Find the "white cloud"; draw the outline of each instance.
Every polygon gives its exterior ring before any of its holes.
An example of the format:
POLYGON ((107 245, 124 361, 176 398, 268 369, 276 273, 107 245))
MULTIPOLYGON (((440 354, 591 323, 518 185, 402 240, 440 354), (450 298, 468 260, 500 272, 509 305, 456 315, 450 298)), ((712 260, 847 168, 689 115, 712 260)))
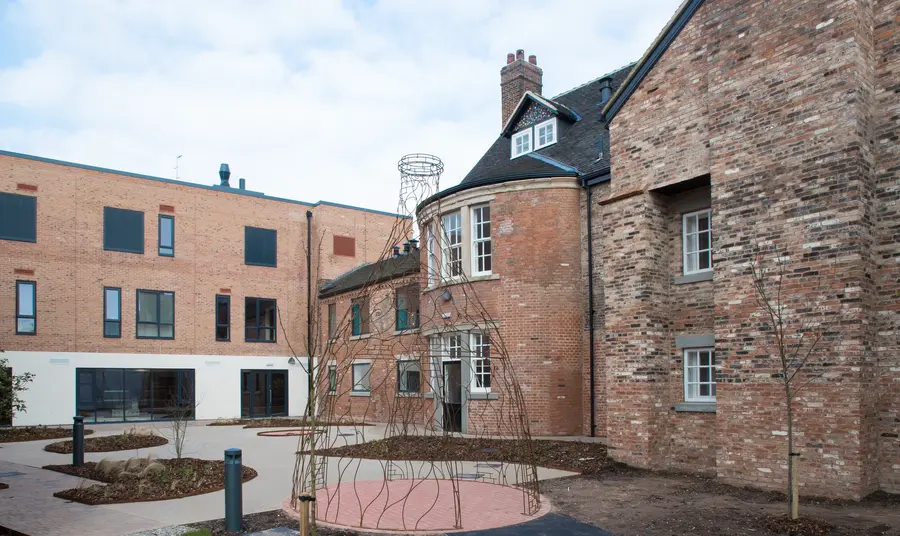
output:
POLYGON ((25 2, 9 4, 0 14, 0 29, 27 43, 28 56, 0 59, 0 148, 171 178, 175 156, 181 153, 180 178, 206 184, 216 183, 219 162, 229 162, 235 177, 247 177, 249 189, 313 202, 320 199, 394 211, 398 186, 397 160, 408 152, 433 152, 445 161, 444 187, 457 183, 496 137, 500 122, 499 72, 507 53, 520 48, 537 55, 544 72, 544 94, 554 95, 637 59, 677 8, 678 0, 548 2, 386 0, 382 2, 228 1, 95 0, 90 2, 25 2), (12 119, 4 119, 3 107, 17 109, 12 119))

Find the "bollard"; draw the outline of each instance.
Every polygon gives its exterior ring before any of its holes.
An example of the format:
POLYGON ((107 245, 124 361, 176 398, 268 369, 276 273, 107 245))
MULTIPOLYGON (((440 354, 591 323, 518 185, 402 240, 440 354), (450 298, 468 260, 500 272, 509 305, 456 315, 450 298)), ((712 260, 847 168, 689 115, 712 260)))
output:
POLYGON ((298 496, 298 499, 300 507, 300 527, 299 536, 310 536, 310 503, 315 501, 315 497, 309 493, 303 493, 298 496))
POLYGON ((224 459, 225 469, 225 511, 226 529, 230 532, 239 532, 242 527, 242 449, 234 448, 225 449, 224 459))
POLYGON ((73 457, 72 466, 82 466, 84 462, 84 425, 82 416, 75 416, 73 419, 73 457))

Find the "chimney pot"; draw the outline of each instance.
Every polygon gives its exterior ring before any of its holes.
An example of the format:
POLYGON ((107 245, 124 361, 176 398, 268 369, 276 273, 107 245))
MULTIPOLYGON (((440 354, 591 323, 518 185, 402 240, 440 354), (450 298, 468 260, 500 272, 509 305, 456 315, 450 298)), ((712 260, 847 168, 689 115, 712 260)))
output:
POLYGON ((219 172, 220 180, 220 186, 229 187, 230 169, 228 163, 221 163, 219 172))
POLYGON ((418 242, 420 242, 416 239, 412 239, 409 242, 412 250, 413 249, 418 249, 418 242))
POLYGON ((599 85, 600 87, 601 98, 600 103, 602 105, 607 103, 611 97, 612 93, 610 78, 606 78, 601 80, 599 85))
POLYGON ((245 188, 246 183, 244 178, 240 178, 239 181, 239 189, 244 190, 245 188))
POLYGON ((404 242, 403 245, 403 253, 406 254, 410 252, 410 242, 404 242))
POLYGON ((523 96, 528 91, 540 95, 542 91, 542 69, 537 66, 536 55, 531 55, 528 61, 525 61, 524 49, 517 49, 516 54, 516 60, 509 64, 510 55, 507 56, 507 64, 500 69, 501 79, 501 125, 505 125, 523 96))
POLYGON ((393 256, 395 257, 400 255, 400 250, 399 246, 393 246, 393 256))
POLYGON ((509 64, 515 61, 515 55, 512 53, 508 53, 507 56, 507 64, 509 64))

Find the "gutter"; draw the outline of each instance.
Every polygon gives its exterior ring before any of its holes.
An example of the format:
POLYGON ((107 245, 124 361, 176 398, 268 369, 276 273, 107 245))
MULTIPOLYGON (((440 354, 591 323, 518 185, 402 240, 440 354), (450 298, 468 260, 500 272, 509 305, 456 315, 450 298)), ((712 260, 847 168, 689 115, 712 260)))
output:
POLYGON ((307 365, 308 389, 307 416, 312 417, 313 402, 312 397, 314 386, 312 360, 313 341, 312 292, 311 253, 311 228, 313 213, 309 209, 306 213, 307 223, 307 282, 307 345, 308 361, 307 365))

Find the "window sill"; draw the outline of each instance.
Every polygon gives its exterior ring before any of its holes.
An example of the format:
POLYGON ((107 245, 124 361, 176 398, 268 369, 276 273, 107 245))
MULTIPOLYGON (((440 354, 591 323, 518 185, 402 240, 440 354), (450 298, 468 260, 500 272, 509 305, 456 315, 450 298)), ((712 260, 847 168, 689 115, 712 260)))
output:
POLYGON ((420 328, 416 327, 418 328, 412 328, 400 330, 395 330, 393 333, 394 336, 398 336, 410 334, 417 334, 420 332, 420 328))
POLYGON ((245 339, 245 342, 250 343, 268 343, 275 344, 278 342, 275 340, 255 340, 245 339))
POLYGON ((675 405, 673 408, 674 411, 679 412, 710 413, 716 413, 716 402, 684 402, 675 405))
POLYGON ((499 400, 499 394, 490 392, 480 393, 473 393, 469 392, 471 393, 467 393, 467 400, 499 400))
POLYGON ((352 397, 370 397, 371 393, 371 392, 367 391, 363 392, 364 391, 352 391, 348 394, 352 397))
POLYGON ((338 396, 338 393, 335 391, 327 391, 326 394, 328 396, 338 396))
POLYGON ((362 340, 370 338, 373 335, 370 333, 366 333, 358 335, 352 336, 351 337, 350 335, 349 340, 353 341, 358 340, 362 340))
POLYGON ((422 395, 421 394, 417 392, 396 392, 394 397, 401 398, 418 398, 422 395))
POLYGON ((714 272, 712 269, 707 271, 701 272, 679 276, 674 278, 673 283, 676 285, 687 284, 704 281, 712 281, 714 272))
POLYGON ((454 286, 459 284, 495 280, 499 280, 501 275, 494 273, 491 274, 472 276, 465 278, 456 278, 445 280, 427 287, 422 292, 426 292, 446 287, 454 286))
POLYGON ((277 268, 277 263, 275 264, 260 263, 246 262, 245 260, 245 265, 249 266, 266 267, 277 268))
POLYGON ((426 399, 433 399, 434 397, 434 393, 432 392, 427 392, 423 394, 423 397, 426 399))

